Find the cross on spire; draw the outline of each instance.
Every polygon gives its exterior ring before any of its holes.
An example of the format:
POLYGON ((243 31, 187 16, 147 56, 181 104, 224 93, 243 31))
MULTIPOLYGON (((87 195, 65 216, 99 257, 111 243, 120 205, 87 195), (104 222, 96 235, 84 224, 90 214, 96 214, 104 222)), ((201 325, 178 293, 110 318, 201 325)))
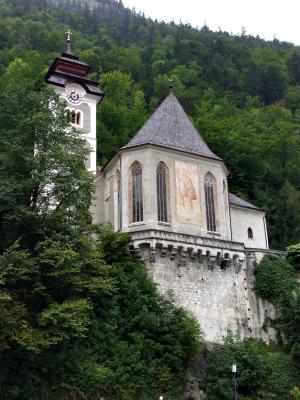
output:
POLYGON ((71 35, 73 34, 70 30, 69 28, 67 32, 65 32, 67 35, 67 42, 71 42, 71 35))
POLYGON ((67 43, 66 52, 66 53, 71 54, 72 54, 71 47, 71 39, 72 31, 71 33, 70 29, 68 29, 67 32, 65 32, 67 36, 66 43, 67 43))

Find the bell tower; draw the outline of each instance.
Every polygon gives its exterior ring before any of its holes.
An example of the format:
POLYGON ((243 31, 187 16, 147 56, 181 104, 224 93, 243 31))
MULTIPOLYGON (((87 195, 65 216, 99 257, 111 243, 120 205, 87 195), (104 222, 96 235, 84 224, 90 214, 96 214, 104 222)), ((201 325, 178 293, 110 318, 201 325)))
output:
POLYGON ((46 83, 53 86, 55 90, 61 98, 67 102, 67 106, 71 112, 72 124, 75 128, 82 132, 82 138, 85 139, 87 147, 91 150, 86 160, 86 166, 88 170, 95 174, 97 169, 96 162, 96 108, 103 98, 104 94, 101 90, 97 82, 88 78, 91 67, 72 53, 71 48, 71 33, 69 29, 66 33, 67 35, 65 52, 61 56, 56 57, 48 71, 45 78, 46 83))

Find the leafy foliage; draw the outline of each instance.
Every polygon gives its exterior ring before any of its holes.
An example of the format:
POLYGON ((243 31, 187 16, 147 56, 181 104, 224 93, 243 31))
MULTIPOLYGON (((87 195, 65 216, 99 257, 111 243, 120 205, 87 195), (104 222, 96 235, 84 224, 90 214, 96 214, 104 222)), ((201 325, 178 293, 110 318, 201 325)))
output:
POLYGON ((73 31, 73 52, 92 66, 94 79, 99 79, 106 95, 97 112, 98 163, 102 165, 121 147, 128 142, 169 91, 169 79, 173 79, 175 93, 209 145, 229 166, 232 174, 231 185, 233 191, 267 211, 271 247, 281 249, 300 240, 300 196, 299 192, 300 172, 299 114, 300 54, 298 47, 276 40, 269 42, 250 36, 243 30, 240 35, 234 36, 222 31, 212 32, 205 26, 197 30, 186 24, 157 22, 124 7, 123 2, 112 0, 98 0, 92 3, 88 0, 73 1, 69 0, 1 0, 0 5, 0 75, 10 73, 10 63, 18 57, 19 63, 30 64, 31 78, 41 81, 54 56, 64 48, 63 34, 66 22, 73 31))
MULTIPOLYGON (((300 290, 299 283, 295 275, 295 269, 285 259, 273 257, 265 257, 255 269, 255 274, 256 278, 255 285, 255 289, 258 295, 276 305, 278 312, 278 318, 272 323, 280 334, 283 334, 284 340, 288 348, 296 363, 300 366, 300 290)), ((288 251, 288 259, 293 261, 297 260, 297 245, 290 247, 288 251)))
POLYGON ((271 256, 266 256, 259 264, 255 266, 255 275, 256 279, 255 284, 255 292, 261 297, 277 305, 282 304, 298 286, 293 273, 294 271, 291 265, 283 258, 271 256))
POLYGON ((290 399, 290 392, 295 385, 299 384, 299 371, 293 364, 289 355, 286 354, 279 348, 266 345, 263 341, 250 338, 242 340, 229 333, 222 344, 215 345, 208 355, 206 373, 201 382, 206 391, 208 400, 219 400, 232 399, 234 395, 233 391, 234 389, 231 370, 232 363, 235 362, 237 366, 237 387, 239 398, 244 399, 262 400, 275 399, 281 400, 290 399))
POLYGON ((95 399, 103 396, 108 399, 154 398, 165 392, 177 400, 182 395, 185 372, 188 364, 199 349, 201 338, 197 322, 182 309, 176 308, 172 299, 165 299, 158 294, 155 284, 148 278, 145 266, 127 254, 129 238, 125 235, 115 234, 107 227, 92 227, 89 209, 93 191, 92 177, 86 170, 84 164, 86 151, 79 133, 69 127, 69 115, 54 93, 44 88, 38 91, 30 66, 18 58, 10 66, 0 81, 0 111, 2 118, 0 130, 0 185, 1 189, 0 200, 0 383, 1 399, 95 399))
POLYGON ((295 400, 299 400, 300 398, 300 391, 298 387, 296 387, 292 389, 291 394, 292 398, 295 400))
POLYGON ((300 243, 287 247, 287 253, 286 257, 289 263, 294 267, 296 271, 299 271, 300 269, 300 243))
MULTIPOLYGON (((213 32, 206 27, 194 29, 187 24, 159 23, 125 8, 121 1, 98 0, 92 10, 88 1, 0 0, 0 116, 0 304, 0 390, 2 399, 95 399, 104 396, 108 399, 152 399, 163 393, 174 399, 181 398, 183 377, 187 365, 199 347, 201 340, 195 320, 174 306, 173 301, 159 296, 153 283, 148 280, 144 266, 126 254, 128 237, 112 233, 108 227, 92 229, 88 211, 92 190, 91 178, 84 168, 85 152, 82 141, 75 131, 66 131, 68 116, 54 94, 44 88, 36 93, 53 58, 64 49, 63 34, 66 22, 74 32, 73 51, 94 68, 93 78, 99 80, 107 95, 97 112, 98 163, 105 163, 115 151, 130 139, 169 91, 169 78, 173 79, 176 94, 211 148, 222 157, 232 172, 231 186, 236 193, 253 201, 267 211, 271 245, 281 249, 300 240, 299 174, 300 48, 275 40, 270 43, 243 33, 233 36, 221 31, 213 32)), ((233 395, 229 364, 234 359, 238 361, 238 386, 244 399, 281 399, 299 396, 299 380, 289 356, 258 341, 227 338, 224 346, 216 346, 209 356, 205 385, 210 399, 226 399, 233 395)), ((281 311, 275 327, 287 338, 287 347, 295 361, 299 362, 299 294, 290 268, 284 261, 264 260, 265 268, 257 267, 257 291, 276 304, 281 311)), ((288 261, 298 269, 297 247, 288 251, 288 261)))

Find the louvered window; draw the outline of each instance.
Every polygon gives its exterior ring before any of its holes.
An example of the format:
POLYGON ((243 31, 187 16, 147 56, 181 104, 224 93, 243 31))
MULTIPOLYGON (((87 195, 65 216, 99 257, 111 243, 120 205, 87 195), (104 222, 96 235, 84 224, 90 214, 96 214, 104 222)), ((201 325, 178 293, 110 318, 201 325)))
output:
POLYGON ((248 231, 248 237, 249 239, 253 239, 253 232, 251 228, 249 226, 248 231))
POLYGON ((157 168, 157 178, 156 176, 157 183, 157 199, 158 217, 158 221, 163 222, 168 222, 167 198, 167 167, 161 162, 160 162, 157 168))
POLYGON ((205 196, 206 210, 207 226, 207 230, 215 232, 216 230, 216 220, 215 207, 214 190, 213 177, 209 174, 208 173, 205 177, 205 196))
POLYGON ((142 173, 142 168, 140 163, 136 162, 132 165, 131 173, 132 175, 132 222, 138 222, 143 221, 143 196, 142 173))

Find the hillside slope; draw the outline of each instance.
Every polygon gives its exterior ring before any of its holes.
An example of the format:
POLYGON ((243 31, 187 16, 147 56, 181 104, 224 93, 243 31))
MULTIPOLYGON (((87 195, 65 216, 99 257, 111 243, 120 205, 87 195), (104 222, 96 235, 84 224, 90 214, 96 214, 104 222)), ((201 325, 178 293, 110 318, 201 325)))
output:
POLYGON ((43 75, 55 55, 63 50, 65 26, 69 26, 73 32, 73 50, 82 59, 92 65, 95 77, 100 81, 107 96, 98 111, 98 159, 100 164, 106 161, 116 149, 128 141, 169 91, 169 79, 173 79, 175 93, 210 147, 226 162, 232 173, 230 184, 232 190, 267 210, 272 248, 284 248, 288 244, 300 242, 300 146, 299 139, 300 95, 300 50, 292 44, 276 40, 269 42, 243 33, 234 37, 225 32, 212 32, 207 27, 197 30, 188 25, 178 25, 154 21, 124 7, 123 3, 112 0, 0 0, 0 74, 5 73, 7 67, 17 56, 29 65, 28 74, 39 83, 43 75))

